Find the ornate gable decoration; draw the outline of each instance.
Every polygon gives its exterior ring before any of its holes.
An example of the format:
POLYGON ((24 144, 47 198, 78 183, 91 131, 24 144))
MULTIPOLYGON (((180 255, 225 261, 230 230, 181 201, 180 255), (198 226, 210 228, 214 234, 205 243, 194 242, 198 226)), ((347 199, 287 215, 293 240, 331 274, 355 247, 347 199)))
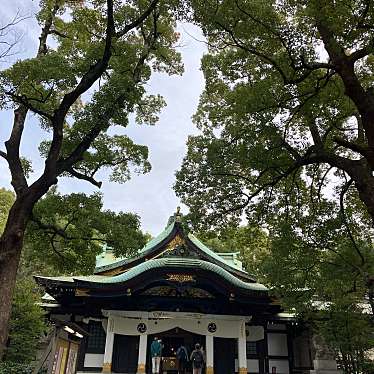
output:
POLYGON ((188 247, 185 241, 180 235, 176 235, 167 245, 166 247, 166 251, 164 252, 163 257, 182 257, 195 258, 199 258, 199 255, 188 247))
POLYGON ((181 283, 191 282, 195 282, 195 279, 193 275, 187 274, 167 274, 168 278, 166 279, 169 281, 181 283))

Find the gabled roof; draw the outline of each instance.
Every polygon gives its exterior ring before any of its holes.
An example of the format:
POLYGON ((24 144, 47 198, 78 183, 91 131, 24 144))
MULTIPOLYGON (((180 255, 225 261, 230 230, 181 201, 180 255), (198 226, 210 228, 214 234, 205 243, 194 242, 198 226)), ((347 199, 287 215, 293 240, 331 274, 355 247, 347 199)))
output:
POLYGON ((46 277, 36 276, 35 278, 39 284, 44 285, 50 284, 61 285, 72 287, 81 287, 93 289, 98 288, 118 286, 125 284, 129 281, 149 271, 157 269, 165 269, 165 271, 183 269, 183 271, 192 271, 196 273, 199 271, 204 271, 220 277, 233 286, 244 291, 259 291, 265 292, 268 290, 263 284, 245 282, 239 279, 223 268, 213 263, 198 259, 175 257, 162 258, 152 259, 135 266, 124 273, 114 276, 101 276, 95 275, 91 276, 69 277, 46 277))
MULTIPOLYGON (((183 258, 196 258, 219 266, 234 276, 247 282, 256 282, 255 278, 242 269, 239 262, 228 261, 209 248, 190 233, 186 234, 181 224, 176 216, 165 229, 157 236, 150 241, 132 258, 123 258, 117 259, 113 258, 109 261, 104 261, 98 256, 97 266, 94 272, 96 274, 114 275, 129 271, 133 267, 145 261, 161 257, 171 256, 175 248, 171 245, 178 237, 186 248, 183 258)), ((178 257, 179 253, 174 256, 178 257)))
POLYGON ((156 247, 161 243, 167 239, 172 232, 174 228, 175 221, 166 227, 161 233, 149 241, 143 248, 138 251, 137 255, 131 258, 118 258, 106 263, 100 259, 101 255, 97 256, 96 261, 96 266, 94 272, 95 274, 114 269, 123 265, 130 263, 138 258, 144 257, 156 247))

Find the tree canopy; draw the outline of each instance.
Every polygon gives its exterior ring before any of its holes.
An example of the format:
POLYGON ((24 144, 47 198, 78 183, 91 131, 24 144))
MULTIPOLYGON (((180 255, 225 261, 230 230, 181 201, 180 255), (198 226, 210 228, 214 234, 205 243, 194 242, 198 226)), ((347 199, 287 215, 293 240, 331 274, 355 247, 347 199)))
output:
MULTIPOLYGON (((301 313, 312 310, 316 298, 327 305, 332 314, 348 310, 360 313, 363 302, 369 301, 372 315, 374 311, 373 197, 374 193, 373 161, 374 143, 373 34, 374 7, 371 1, 362 0, 320 1, 315 0, 253 1, 241 0, 216 2, 192 0, 195 22, 202 27, 207 39, 208 51, 201 62, 206 84, 194 120, 201 132, 187 140, 188 149, 174 187, 177 194, 190 209, 189 218, 198 230, 225 232, 229 226, 237 227, 245 219, 251 227, 262 227, 269 235, 267 246, 268 253, 255 268, 286 306, 295 308, 301 313)), ((343 326, 344 312, 336 325, 343 326)), ((350 333, 354 323, 350 318, 350 333)), ((363 324, 369 323, 364 316, 363 324)))
POLYGON ((52 190, 35 206, 31 220, 26 231, 24 259, 31 264, 35 258, 37 263, 41 262, 52 267, 62 273, 70 273, 89 274, 93 272, 95 265, 95 257, 102 252, 104 246, 112 247, 117 257, 130 255, 144 246, 146 239, 140 229, 140 221, 138 216, 131 213, 115 212, 103 209, 102 195, 97 193, 90 196, 80 193, 62 195, 52 190))
MULTIPOLYGON (((23 252, 18 270, 17 280, 12 305, 12 313, 9 326, 9 341, 4 358, 7 366, 13 363, 29 364, 34 360, 40 339, 48 329, 43 309, 39 306, 41 295, 32 275, 41 274, 55 275, 66 274, 92 274, 94 269, 96 256, 102 252, 104 245, 111 245, 117 256, 128 255, 143 246, 147 238, 140 230, 140 218, 133 214, 121 212, 117 213, 103 209, 102 195, 97 193, 90 196, 81 193, 66 195, 60 195, 54 187, 44 198, 40 200, 34 209, 32 219, 29 223, 26 233, 23 252)), ((6 220, 8 212, 15 197, 13 193, 5 189, 0 189, 0 234, 3 230, 2 225, 6 220)))
MULTIPOLYGON (((298 266, 312 270, 327 251, 332 257, 327 273, 339 262, 339 271, 334 273, 338 281, 347 271, 354 272, 360 278, 374 310, 373 295, 373 208, 374 184, 372 155, 374 148, 372 137, 374 130, 373 49, 374 7, 370 1, 256 1, 236 1, 208 2, 193 1, 194 19, 204 30, 209 48, 201 63, 206 83, 194 120, 201 131, 200 135, 189 137, 188 151, 181 168, 177 173, 176 192, 191 209, 191 220, 210 229, 238 223, 245 217, 253 226, 262 225, 278 240, 279 259, 286 262, 283 271, 298 266)), ((301 275, 299 287, 304 283, 301 275)))
MULTIPOLYGON (((77 178, 100 188, 102 182, 96 177, 103 169, 110 173, 110 180, 123 183, 129 179, 132 171, 143 173, 150 170, 147 146, 136 144, 122 131, 132 119, 139 124, 155 124, 160 109, 166 104, 160 95, 149 95, 146 91, 146 85, 154 71, 169 74, 179 74, 184 70, 179 56, 174 47, 180 35, 175 31, 178 1, 145 0, 140 1, 94 0, 79 1, 57 0, 40 0, 40 10, 36 16, 40 26, 40 33, 35 57, 17 61, 8 68, 0 72, 0 110, 13 109, 13 120, 8 122, 9 137, 0 151, 0 158, 8 165, 11 182, 15 193, 15 200, 11 207, 0 242, 0 358, 3 353, 7 336, 7 324, 10 314, 11 301, 26 228, 31 217, 35 217, 33 210, 36 204, 61 177, 77 178), (26 126, 33 122, 29 120, 34 117, 46 136, 41 143, 36 144, 44 161, 43 170, 35 170, 31 179, 32 160, 27 160, 22 156, 20 147, 26 126)), ((56 216, 44 225, 57 252, 60 252, 50 225, 60 219, 56 216)), ((105 227, 104 211, 89 233, 93 235, 93 230, 105 227)), ((118 219, 136 227, 137 220, 122 214, 118 219)), ((69 225, 66 235, 72 235, 74 225, 69 225)), ((86 200, 83 204, 95 204, 94 198, 86 200)), ((73 205, 74 196, 65 203, 73 205)), ((129 241, 127 249, 135 243, 129 241)), ((45 222, 39 221, 39 229, 45 222)), ((46 201, 39 208, 46 206, 46 201)), ((61 244, 63 235, 58 240, 61 244)))

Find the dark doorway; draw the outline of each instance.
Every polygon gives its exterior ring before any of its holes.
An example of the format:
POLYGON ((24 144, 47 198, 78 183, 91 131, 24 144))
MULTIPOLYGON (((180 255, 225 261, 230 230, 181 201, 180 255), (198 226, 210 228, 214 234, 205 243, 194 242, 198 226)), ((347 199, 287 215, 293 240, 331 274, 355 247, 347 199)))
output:
POLYGON ((228 374, 235 373, 235 351, 236 339, 226 338, 222 338, 214 337, 214 374, 228 374))
MULTIPOLYGON (((175 328, 158 334, 148 336, 147 357, 147 373, 152 373, 150 350, 150 346, 155 337, 156 337, 162 340, 163 348, 162 354, 163 358, 163 372, 167 372, 167 374, 177 374, 178 370, 176 356, 176 352, 182 344, 186 347, 189 357, 196 343, 198 343, 205 349, 205 336, 195 334, 179 328, 175 328)), ((188 367, 185 374, 192 374, 192 368, 188 367)))
POLYGON ((139 344, 139 336, 119 335, 115 334, 114 339, 113 353, 112 364, 112 370, 114 373, 118 373, 135 374, 137 371, 138 356, 139 344))

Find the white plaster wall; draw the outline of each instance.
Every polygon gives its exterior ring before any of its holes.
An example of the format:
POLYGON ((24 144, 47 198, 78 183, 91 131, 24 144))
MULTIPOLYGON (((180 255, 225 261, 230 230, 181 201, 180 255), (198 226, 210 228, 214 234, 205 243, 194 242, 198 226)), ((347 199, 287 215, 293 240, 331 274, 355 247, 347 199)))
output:
POLYGON ((287 360, 269 360, 269 370, 270 374, 272 371, 272 367, 276 367, 276 373, 279 374, 289 374, 289 361, 287 360))
POLYGON ((264 339, 264 330, 263 326, 247 326, 246 328, 247 332, 247 336, 246 340, 251 342, 258 341, 264 339))
MULTIPOLYGON (((257 359, 247 359, 247 369, 248 373, 259 373, 259 360, 257 359)), ((238 372, 238 359, 235 359, 235 371, 238 372)))
POLYGON ((231 320, 195 318, 188 319, 184 318, 170 318, 154 320, 148 319, 138 319, 115 316, 113 319, 113 332, 118 334, 129 335, 140 335, 137 329, 138 323, 144 323, 147 327, 146 334, 155 334, 178 327, 187 331, 202 335, 210 335, 227 338, 238 338, 242 333, 244 337, 245 329, 244 331, 245 322, 240 320, 235 321, 231 320), (207 332, 209 323, 216 323, 217 328, 216 332, 212 333, 207 332))
POLYGON ((268 355, 271 356, 288 356, 287 336, 286 334, 274 333, 269 333, 267 334, 268 340, 268 355))
POLYGON ((85 356, 84 363, 84 367, 102 367, 104 358, 104 354, 98 354, 86 353, 85 356))
POLYGON ((248 359, 247 361, 247 365, 248 373, 259 373, 259 360, 255 359, 248 359))

